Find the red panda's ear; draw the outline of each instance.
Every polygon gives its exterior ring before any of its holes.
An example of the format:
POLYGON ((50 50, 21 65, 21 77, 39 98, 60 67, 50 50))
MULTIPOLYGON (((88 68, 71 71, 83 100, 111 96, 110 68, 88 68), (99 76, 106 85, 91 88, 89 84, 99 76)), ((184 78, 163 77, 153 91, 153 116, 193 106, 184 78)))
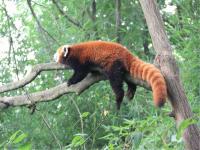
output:
POLYGON ((68 53, 68 50, 65 46, 63 49, 64 55, 64 57, 66 57, 68 53))
POLYGON ((69 53, 70 46, 69 45, 65 45, 64 47, 63 45, 63 57, 67 57, 67 56, 69 53))

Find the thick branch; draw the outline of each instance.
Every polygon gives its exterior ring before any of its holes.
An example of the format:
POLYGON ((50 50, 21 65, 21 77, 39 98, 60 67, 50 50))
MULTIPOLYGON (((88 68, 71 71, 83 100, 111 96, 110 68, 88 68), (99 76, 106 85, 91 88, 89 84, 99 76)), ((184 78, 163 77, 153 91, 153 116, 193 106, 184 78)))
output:
POLYGON ((66 82, 59 85, 50 89, 40 92, 33 93, 28 95, 24 95, 11 97, 1 97, 0 100, 0 108, 4 108, 10 106, 14 106, 29 105, 33 103, 49 101, 56 99, 62 95, 70 93, 75 92, 79 94, 93 84, 103 79, 103 76, 99 75, 95 75, 89 74, 85 79, 78 83, 69 87, 68 87, 66 82))
MULTIPOLYGON (((0 86, 0 93, 6 92, 9 91, 23 87, 35 79, 40 73, 40 72, 44 71, 59 70, 70 69, 70 67, 68 66, 63 65, 56 63, 48 63, 44 64, 39 64, 35 66, 31 69, 30 73, 29 73, 21 80, 14 82, 13 82, 0 86)), ((147 89, 150 89, 150 86, 144 81, 139 80, 135 79, 133 79, 128 75, 126 75, 126 78, 127 80, 132 82, 147 89)), ((102 72, 102 70, 98 68, 93 68, 94 71, 97 71, 102 72)))
MULTIPOLYGON (((92 85, 97 82, 101 80, 105 80, 105 76, 101 75, 102 70, 98 68, 93 68, 94 71, 98 71, 101 73, 97 74, 89 74, 85 79, 78 83, 69 87, 68 87, 66 83, 61 84, 57 86, 47 90, 26 95, 17 96, 9 97, 0 97, 0 108, 3 108, 9 106, 14 106, 27 105, 38 102, 45 101, 50 101, 55 99, 65 94, 72 93, 70 92, 75 92, 79 94, 92 85)), ((26 75, 24 79, 15 82, 6 84, 7 85, 0 86, 0 93, 1 93, 9 91, 23 87, 32 81, 39 75, 41 71, 62 70, 66 69, 70 69, 69 66, 66 66, 55 63, 49 63, 47 64, 39 64, 33 67, 30 73, 26 75)), ((128 74, 125 76, 126 80, 127 80, 134 83, 147 89, 150 89, 150 86, 145 82, 140 80, 134 79, 132 79, 128 74)))
POLYGON ((0 86, 0 93, 6 92, 9 91, 23 87, 32 81, 38 76, 36 75, 39 75, 41 71, 59 70, 62 69, 69 69, 69 67, 68 66, 60 65, 56 63, 48 63, 46 64, 41 64, 37 65, 32 68, 30 73, 25 76, 26 77, 22 79, 22 80, 14 82, 12 82, 2 86, 0 86))

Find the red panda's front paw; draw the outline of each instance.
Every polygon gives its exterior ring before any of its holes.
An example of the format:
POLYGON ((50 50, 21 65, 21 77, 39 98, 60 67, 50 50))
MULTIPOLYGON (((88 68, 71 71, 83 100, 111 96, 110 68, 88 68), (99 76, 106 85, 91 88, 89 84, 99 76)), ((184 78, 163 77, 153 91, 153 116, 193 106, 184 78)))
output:
POLYGON ((69 79, 67 83, 68 86, 70 86, 77 83, 75 80, 73 80, 69 79))
POLYGON ((69 80, 67 83, 67 86, 71 86, 72 84, 73 83, 69 80))

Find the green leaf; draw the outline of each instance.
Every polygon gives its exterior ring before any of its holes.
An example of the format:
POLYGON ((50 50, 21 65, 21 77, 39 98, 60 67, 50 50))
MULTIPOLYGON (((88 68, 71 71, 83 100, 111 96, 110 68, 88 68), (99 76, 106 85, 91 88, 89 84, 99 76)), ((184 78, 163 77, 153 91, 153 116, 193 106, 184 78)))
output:
POLYGON ((11 136, 9 140, 12 141, 16 138, 17 134, 18 134, 22 131, 19 130, 17 131, 11 136))
POLYGON ((185 129, 190 125, 197 123, 197 120, 195 120, 191 118, 187 119, 181 122, 181 123, 178 129, 177 135, 177 139, 180 139, 185 129))
POLYGON ((109 150, 114 150, 114 145, 110 143, 108 146, 109 148, 109 150))
POLYGON ((32 145, 31 144, 29 141, 28 143, 26 143, 18 148, 20 150, 31 150, 32 145))
POLYGON ((98 138, 101 139, 107 139, 108 140, 113 138, 114 136, 114 134, 112 133, 110 133, 105 136, 98 138))
POLYGON ((114 126, 112 126, 112 129, 115 131, 121 131, 122 127, 114 126))
POLYGON ((81 136, 75 136, 72 141, 72 146, 75 147, 81 146, 83 143, 84 145, 84 141, 85 142, 83 137, 81 136))
POLYGON ((27 136, 27 134, 22 133, 22 134, 18 136, 18 137, 14 139, 13 143, 16 144, 20 142, 26 138, 27 136))
POLYGON ((8 141, 4 141, 4 142, 0 144, 0 148, 2 148, 7 142, 8 141))
POLYGON ((81 116, 83 117, 81 118, 86 118, 89 114, 89 112, 84 112, 81 116))

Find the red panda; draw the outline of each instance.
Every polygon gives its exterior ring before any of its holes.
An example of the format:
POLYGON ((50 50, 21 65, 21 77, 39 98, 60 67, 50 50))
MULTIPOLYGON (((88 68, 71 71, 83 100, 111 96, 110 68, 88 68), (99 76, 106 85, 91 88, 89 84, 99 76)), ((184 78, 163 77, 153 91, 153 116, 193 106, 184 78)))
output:
POLYGON ((131 99, 133 98, 136 90, 136 85, 128 81, 124 77, 127 72, 134 78, 147 81, 151 86, 153 94, 154 104, 159 107, 163 106, 166 100, 167 94, 167 89, 165 80, 163 76, 159 70, 154 65, 146 63, 130 53, 128 49, 117 43, 112 42, 98 41, 88 41, 90 42, 85 42, 77 44, 71 45, 66 45, 59 47, 55 56, 56 62, 69 65, 74 71, 74 73, 68 81, 68 85, 75 84, 79 82, 86 77, 89 72, 92 72, 91 68, 96 67, 100 67, 103 71, 104 75, 106 76, 109 81, 114 93, 115 93, 117 105, 117 109, 119 109, 124 96, 123 84, 124 80, 128 85, 127 96, 131 99))

